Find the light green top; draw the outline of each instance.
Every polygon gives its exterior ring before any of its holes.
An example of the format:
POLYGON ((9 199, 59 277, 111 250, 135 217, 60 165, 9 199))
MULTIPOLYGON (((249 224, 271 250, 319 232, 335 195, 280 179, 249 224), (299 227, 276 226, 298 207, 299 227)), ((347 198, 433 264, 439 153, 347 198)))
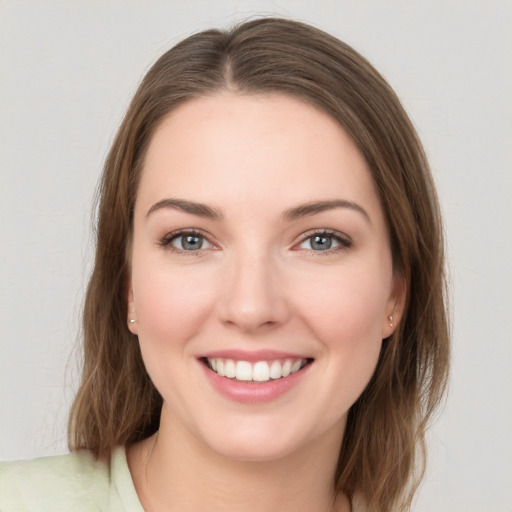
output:
POLYGON ((144 512, 136 493, 128 466, 124 447, 118 447, 112 455, 110 470, 106 463, 96 461, 88 451, 79 451, 66 455, 40 458, 28 461, 4 462, 0 463, 0 512, 144 512))
MULTIPOLYGON (((27 461, 0 462, 0 512, 145 512, 136 493, 127 462, 125 448, 119 446, 112 454, 110 470, 107 464, 96 460, 90 453, 84 450, 61 456, 45 457, 27 461)), ((352 512, 363 512, 366 508, 356 499, 352 505, 352 512)))

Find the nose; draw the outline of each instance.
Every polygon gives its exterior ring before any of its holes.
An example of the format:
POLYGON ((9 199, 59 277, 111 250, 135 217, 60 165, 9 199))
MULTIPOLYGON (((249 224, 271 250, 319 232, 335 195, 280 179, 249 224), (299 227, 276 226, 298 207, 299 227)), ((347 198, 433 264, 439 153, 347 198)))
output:
POLYGON ((285 323, 289 319, 290 313, 289 302, 286 295, 286 288, 282 273, 270 256, 263 254, 249 256, 245 255, 230 264, 223 280, 223 292, 218 304, 218 308, 220 319, 224 324, 235 327, 243 331, 248 332, 274 328, 285 323))

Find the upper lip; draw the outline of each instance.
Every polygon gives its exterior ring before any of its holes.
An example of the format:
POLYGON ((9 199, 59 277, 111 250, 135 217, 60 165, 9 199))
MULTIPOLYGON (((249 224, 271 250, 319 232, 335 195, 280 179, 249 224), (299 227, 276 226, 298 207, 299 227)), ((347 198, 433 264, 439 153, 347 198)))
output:
POLYGON ((271 350, 261 350, 249 351, 238 349, 224 349, 222 350, 211 351, 200 355, 199 358, 203 358, 214 359, 218 358, 223 359, 230 359, 238 361, 256 362, 259 361, 271 361, 281 359, 313 359, 307 355, 281 351, 271 350))

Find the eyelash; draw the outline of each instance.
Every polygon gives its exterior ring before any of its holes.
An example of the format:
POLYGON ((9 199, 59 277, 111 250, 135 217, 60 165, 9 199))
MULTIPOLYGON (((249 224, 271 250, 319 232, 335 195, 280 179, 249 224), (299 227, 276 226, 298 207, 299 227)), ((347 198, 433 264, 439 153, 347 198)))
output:
POLYGON ((190 229, 186 229, 172 232, 164 236, 158 243, 159 246, 172 252, 183 253, 189 255, 197 255, 205 249, 192 250, 188 251, 184 249, 173 247, 172 243, 173 241, 186 236, 198 237, 202 239, 214 247, 216 247, 216 245, 210 241, 206 235, 202 232, 198 230, 190 229))
MULTIPOLYGON (((315 237, 329 238, 335 241, 338 245, 334 247, 323 250, 305 249, 308 253, 318 255, 318 254, 327 255, 348 249, 352 246, 352 242, 347 236, 333 230, 323 229, 317 229, 304 234, 298 242, 294 244, 294 248, 315 237)), ((187 250, 174 247, 171 242, 185 236, 200 237, 214 248, 218 247, 214 243, 210 241, 204 233, 198 230, 190 229, 186 229, 169 233, 160 240, 157 244, 161 247, 171 251, 191 255, 197 255, 205 250, 201 248, 197 250, 187 250)))
POLYGON ((316 229, 303 235, 298 243, 293 246, 296 247, 313 238, 316 237, 330 238, 340 245, 324 250, 304 249, 309 253, 325 255, 330 255, 337 252, 349 249, 352 245, 352 241, 345 235, 333 230, 325 229, 316 229))

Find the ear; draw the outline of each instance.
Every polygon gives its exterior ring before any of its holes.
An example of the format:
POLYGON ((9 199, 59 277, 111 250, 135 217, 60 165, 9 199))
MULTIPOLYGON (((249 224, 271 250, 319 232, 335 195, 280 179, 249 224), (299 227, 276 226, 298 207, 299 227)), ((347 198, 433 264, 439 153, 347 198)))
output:
POLYGON ((133 335, 138 335, 138 324, 135 303, 132 286, 131 279, 128 279, 127 288, 127 316, 128 328, 133 335))
POLYGON ((395 273, 393 277, 392 289, 386 305, 384 318, 382 320, 382 339, 388 338, 393 334, 402 318, 406 302, 407 292, 407 285, 405 277, 399 273, 395 273))

